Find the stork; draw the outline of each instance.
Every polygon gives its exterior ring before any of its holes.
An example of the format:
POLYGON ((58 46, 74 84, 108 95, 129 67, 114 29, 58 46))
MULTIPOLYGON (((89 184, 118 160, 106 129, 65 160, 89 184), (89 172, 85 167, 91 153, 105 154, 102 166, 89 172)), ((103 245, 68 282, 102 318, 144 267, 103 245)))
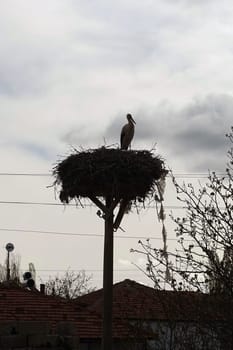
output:
POLYGON ((128 123, 123 126, 121 133, 121 140, 120 138, 121 144, 121 149, 126 150, 127 150, 130 145, 134 135, 134 128, 135 130, 134 124, 136 124, 136 123, 133 118, 131 114, 127 114, 126 119, 127 117, 128 123))

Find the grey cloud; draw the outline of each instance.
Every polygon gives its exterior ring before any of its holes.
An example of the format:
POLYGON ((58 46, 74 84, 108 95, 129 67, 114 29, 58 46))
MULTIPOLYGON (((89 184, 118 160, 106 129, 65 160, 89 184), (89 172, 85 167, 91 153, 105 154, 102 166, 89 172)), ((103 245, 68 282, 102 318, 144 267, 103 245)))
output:
POLYGON ((49 69, 49 64, 44 62, 31 62, 27 64, 23 64, 17 65, 10 61, 10 60, 6 63, 0 66, 5 69, 0 69, 0 74, 1 78, 0 85, 0 94, 3 95, 18 96, 39 94, 46 91, 47 87, 47 80, 49 69))
POLYGON ((176 145, 175 148, 179 150, 179 151, 184 149, 184 144, 185 146, 185 152, 192 149, 195 151, 199 151, 211 149, 209 150, 213 151, 217 150, 221 147, 222 149, 224 133, 223 135, 219 129, 218 133, 214 128, 203 129, 200 124, 199 128, 192 129, 192 128, 184 130, 180 133, 176 133, 175 137, 176 141, 176 145))
POLYGON ((47 160, 51 160, 52 159, 51 150, 50 152, 47 148, 40 144, 27 142, 23 142, 19 143, 15 145, 18 147, 18 148, 30 153, 31 153, 37 157, 43 159, 47 160))
MULTIPOLYGON (((209 95, 186 104, 183 108, 178 109, 168 103, 161 103, 151 112, 142 109, 134 114, 137 123, 134 143, 135 147, 151 144, 157 142, 164 152, 169 164, 169 159, 173 161, 178 160, 190 168, 190 171, 197 170, 207 171, 207 169, 217 170, 221 169, 223 172, 226 159, 226 155, 228 144, 225 135, 229 130, 232 124, 233 106, 233 97, 229 95, 209 95)), ((107 128, 106 134, 113 139, 119 138, 120 130, 122 126, 124 115, 118 115, 107 128)))
POLYGON ((88 130, 84 125, 83 125, 79 127, 75 127, 69 130, 61 136, 61 139, 62 141, 71 145, 82 144, 87 140, 88 130))
POLYGON ((179 35, 184 36, 184 31, 191 27, 195 22, 195 18, 191 21, 182 10, 177 9, 177 5, 171 8, 164 3, 159 1, 156 5, 151 4, 148 8, 144 3, 133 6, 131 1, 122 3, 118 2, 110 5, 106 0, 100 3, 86 2, 81 7, 77 5, 77 9, 89 20, 95 17, 95 21, 100 24, 100 28, 92 32, 88 31, 87 28, 76 37, 90 47, 96 50, 96 59, 99 64, 106 65, 115 65, 126 66, 143 64, 152 58, 154 65, 161 57, 164 62, 165 57, 168 64, 171 65, 173 70, 178 67, 181 70, 189 66, 187 62, 182 62, 182 58, 175 59, 175 57, 170 61, 171 53, 166 52, 172 49, 167 46, 169 42, 168 38, 171 33, 172 47, 174 49, 174 44, 178 41, 179 35))
MULTIPOLYGON (((125 69, 134 74, 140 70, 131 71, 135 68, 150 69, 163 63, 171 74, 178 71, 184 71, 193 66, 193 54, 199 50, 185 50, 187 45, 189 49, 190 38, 194 38, 193 29, 197 25, 196 21, 199 16, 194 16, 191 21, 182 5, 183 1, 178 1, 181 5, 178 7, 159 0, 155 6, 152 1, 148 7, 142 3, 133 6, 131 1, 116 3, 110 6, 106 0, 99 3, 91 2, 69 1, 64 7, 71 19, 69 23, 61 13, 53 16, 45 14, 45 27, 37 25, 35 29, 31 23, 32 34, 30 30, 24 33, 20 20, 15 20, 13 27, 7 28, 4 36, 8 39, 1 45, 0 72, 1 79, 0 86, 0 93, 12 95, 37 94, 44 92, 55 83, 68 84, 79 79, 78 72, 92 72, 94 77, 95 72, 106 67, 111 69, 114 75, 114 69, 125 69)), ((37 5, 38 9, 31 6, 34 17, 36 11, 40 10, 38 18, 44 19, 43 7, 37 5)), ((29 20, 29 16, 24 13, 25 23, 29 20)), ((53 2, 51 6, 55 10, 57 5, 53 2)))
POLYGON ((73 126, 62 134, 61 135, 60 140, 64 143, 72 147, 77 148, 83 147, 90 148, 94 148, 104 144, 105 142, 103 133, 101 136, 98 131, 98 127, 97 125, 93 125, 87 124, 88 125, 73 126))

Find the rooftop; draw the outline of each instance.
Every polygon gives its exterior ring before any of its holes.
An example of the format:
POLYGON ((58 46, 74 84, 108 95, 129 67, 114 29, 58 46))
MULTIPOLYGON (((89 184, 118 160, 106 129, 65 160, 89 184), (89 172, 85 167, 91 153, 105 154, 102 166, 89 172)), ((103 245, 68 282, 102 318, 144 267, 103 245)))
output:
MULTIPOLYGON (((221 296, 211 295, 195 292, 159 290, 149 287, 128 279, 118 283, 113 286, 113 315, 114 319, 142 319, 191 321, 208 319, 215 320, 223 320, 230 316, 233 318, 233 314, 229 315, 229 301, 221 296)), ((88 310, 92 310, 101 316, 103 299, 103 288, 83 296, 80 296, 76 302, 86 306, 88 310)))
MULTIPOLYGON (((226 299, 222 296, 213 296, 196 292, 175 292, 171 291, 157 290, 128 279, 113 285, 113 336, 116 338, 124 338, 135 334, 135 328, 131 328, 134 321, 193 321, 226 321, 233 320, 233 314, 232 299, 226 299)), ((48 323, 50 328, 50 333, 54 333, 59 322, 67 322, 71 323, 75 330, 73 333, 84 339, 95 338, 100 338, 102 333, 102 316, 103 290, 101 289, 82 296, 72 301, 58 297, 45 295, 36 290, 28 290, 11 283, 9 284, 0 284, 0 323, 8 322, 29 321, 44 321, 48 323)))

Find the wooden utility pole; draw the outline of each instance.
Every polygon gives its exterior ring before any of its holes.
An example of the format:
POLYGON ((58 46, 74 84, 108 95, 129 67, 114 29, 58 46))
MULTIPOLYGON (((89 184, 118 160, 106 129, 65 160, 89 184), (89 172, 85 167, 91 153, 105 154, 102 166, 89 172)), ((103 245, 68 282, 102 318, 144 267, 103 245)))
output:
POLYGON ((124 215, 128 210, 131 201, 139 202, 143 202, 155 192, 155 187, 156 181, 160 179, 162 175, 167 173, 161 160, 160 157, 156 157, 150 152, 145 150, 125 152, 125 150, 100 147, 100 148, 83 152, 76 151, 65 159, 58 163, 53 172, 56 178, 54 185, 61 186, 59 197, 62 203, 69 203, 71 199, 89 198, 100 210, 96 213, 105 220, 103 275, 103 294, 102 339, 102 350, 112 350, 113 344, 112 338, 113 302, 113 255, 114 237, 113 232, 119 228, 124 215), (114 216, 114 211, 118 205, 119 207, 115 217, 114 216))
MULTIPOLYGON (((101 350, 112 350, 112 324, 113 314, 112 310, 113 302, 113 261, 114 241, 114 237, 113 232, 115 227, 114 216, 114 210, 119 202, 119 198, 113 198, 110 196, 105 197, 105 203, 102 203, 97 197, 91 196, 89 198, 100 208, 103 213, 103 217, 105 222, 104 243, 103 276, 103 296, 102 331, 102 341, 101 350)), ((121 220, 118 220, 120 225, 121 220)), ((121 218, 122 220, 123 214, 121 218)))
POLYGON ((112 200, 109 196, 106 200, 106 209, 107 215, 105 215, 105 226, 104 249, 103 276, 103 321, 102 344, 102 350, 112 350, 112 314, 113 292, 113 232, 113 209, 111 208, 112 204, 112 200))

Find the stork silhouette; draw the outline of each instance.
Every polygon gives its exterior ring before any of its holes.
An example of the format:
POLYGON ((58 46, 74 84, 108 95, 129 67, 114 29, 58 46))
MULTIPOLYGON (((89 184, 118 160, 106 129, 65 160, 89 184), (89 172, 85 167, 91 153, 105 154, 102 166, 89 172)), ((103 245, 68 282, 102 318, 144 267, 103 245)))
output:
POLYGON ((136 123, 133 118, 131 114, 127 114, 126 119, 127 117, 128 123, 123 126, 121 133, 121 139, 120 137, 121 145, 121 149, 126 150, 127 150, 130 145, 134 135, 135 126, 133 125, 136 124, 136 123))

